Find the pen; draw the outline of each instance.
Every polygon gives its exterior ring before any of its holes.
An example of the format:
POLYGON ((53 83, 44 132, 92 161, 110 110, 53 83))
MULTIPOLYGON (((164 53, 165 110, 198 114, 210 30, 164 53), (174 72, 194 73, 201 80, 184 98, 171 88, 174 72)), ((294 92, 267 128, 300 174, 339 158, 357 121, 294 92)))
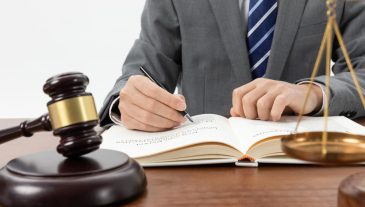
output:
MULTIPOLYGON (((153 82, 159 86, 160 87, 166 90, 167 90, 164 86, 150 75, 144 67, 140 66, 140 71, 153 82)), ((194 122, 190 115, 185 111, 179 111, 179 113, 180 113, 191 122, 193 123, 194 122)))

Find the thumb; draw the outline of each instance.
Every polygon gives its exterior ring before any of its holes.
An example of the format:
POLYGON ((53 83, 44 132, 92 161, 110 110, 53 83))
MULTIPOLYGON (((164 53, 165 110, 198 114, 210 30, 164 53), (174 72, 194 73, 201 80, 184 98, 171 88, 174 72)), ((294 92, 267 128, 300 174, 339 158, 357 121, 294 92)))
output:
POLYGON ((180 101, 178 105, 178 109, 179 111, 183 111, 186 110, 187 107, 185 97, 182 95, 178 94, 174 94, 174 96, 178 98, 179 100, 180 98, 180 101))
POLYGON ((177 94, 177 95, 180 99, 186 103, 186 100, 184 96, 180 94, 177 94))
POLYGON ((178 107, 177 110, 182 111, 186 110, 187 106, 186 104, 185 97, 179 94, 172 94, 178 99, 179 99, 178 107))

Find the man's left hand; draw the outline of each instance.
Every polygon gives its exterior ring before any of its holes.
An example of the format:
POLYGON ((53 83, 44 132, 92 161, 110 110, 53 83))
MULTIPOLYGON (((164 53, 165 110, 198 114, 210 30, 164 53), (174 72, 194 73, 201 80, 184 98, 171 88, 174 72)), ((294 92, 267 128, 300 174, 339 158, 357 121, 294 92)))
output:
MULTIPOLYGON (((299 114, 303 106, 309 84, 298 85, 285 82, 261 78, 260 78, 233 90, 232 103, 233 105, 230 112, 232 116, 245 118, 278 121, 280 120, 283 114, 295 113, 299 114)), ((323 96, 321 88, 317 85, 313 85, 309 97, 308 101, 304 110, 304 114, 308 114, 320 110, 323 102, 323 96)))

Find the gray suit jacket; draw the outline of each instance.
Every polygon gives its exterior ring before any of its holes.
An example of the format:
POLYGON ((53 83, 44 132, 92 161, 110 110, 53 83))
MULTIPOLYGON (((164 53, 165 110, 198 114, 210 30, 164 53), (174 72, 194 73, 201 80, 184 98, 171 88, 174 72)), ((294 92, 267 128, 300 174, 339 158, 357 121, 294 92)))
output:
MULTIPOLYGON (((238 0, 147 0, 142 17, 142 28, 140 36, 135 42, 126 60, 122 70, 122 74, 109 94, 100 113, 101 125, 110 123, 108 112, 112 99, 116 98, 130 76, 140 74, 138 67, 142 65, 146 67, 172 92, 178 87, 179 92, 186 97, 188 107, 187 111, 191 114, 212 113, 228 116, 231 105, 231 98, 233 89, 252 81, 245 36, 246 30, 245 22, 239 9, 238 0)), ((265 78, 285 81, 293 83, 310 77, 327 21, 325 0, 279 0, 279 10, 271 54, 265 78)), ((365 87, 365 1, 352 1, 338 0, 337 17, 361 85, 365 87)), ((335 64, 333 68, 334 75, 331 80, 330 115, 344 115, 350 118, 354 118, 365 115, 364 111, 343 57, 336 41, 334 41, 333 58, 335 64)), ((316 81, 324 84, 325 61, 323 61, 316 81)))

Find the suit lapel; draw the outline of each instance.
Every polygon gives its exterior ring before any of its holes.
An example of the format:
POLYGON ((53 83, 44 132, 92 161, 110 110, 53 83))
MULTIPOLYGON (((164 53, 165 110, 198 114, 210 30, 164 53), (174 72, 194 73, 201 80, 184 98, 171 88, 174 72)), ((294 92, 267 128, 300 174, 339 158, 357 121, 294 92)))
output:
POLYGON ((251 81, 252 79, 247 49, 247 45, 245 39, 246 28, 242 19, 242 15, 240 10, 239 5, 237 0, 209 0, 216 19, 225 48, 231 62, 236 79, 240 84, 245 83, 251 81))
POLYGON ((272 46, 271 53, 265 77, 272 79, 278 80, 280 79, 286 63, 288 57, 294 42, 296 34, 298 30, 304 10, 307 0, 279 0, 279 8, 274 37, 272 46))

